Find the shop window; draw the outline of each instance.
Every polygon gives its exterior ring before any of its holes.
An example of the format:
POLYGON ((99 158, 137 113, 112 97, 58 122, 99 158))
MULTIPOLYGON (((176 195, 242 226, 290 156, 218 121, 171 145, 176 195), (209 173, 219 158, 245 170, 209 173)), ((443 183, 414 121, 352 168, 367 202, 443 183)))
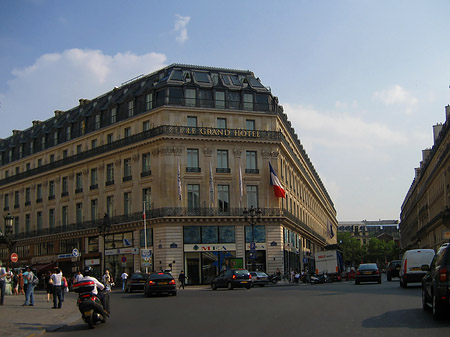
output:
POLYGON ((252 242, 261 243, 266 242, 266 236, 265 225, 254 225, 252 230, 252 226, 245 226, 245 242, 248 243, 252 242))
POLYGON ((202 239, 201 243, 217 243, 218 241, 218 227, 216 226, 204 226, 202 227, 201 228, 201 239, 202 239))
POLYGON ((219 243, 235 243, 235 226, 219 226, 219 243))
POLYGON ((190 244, 201 243, 200 227, 198 226, 185 226, 183 227, 183 231, 184 243, 186 244, 190 244))
MULTIPOLYGON (((152 228, 146 228, 147 236, 146 235, 147 243, 147 247, 153 246, 153 233, 152 228)), ((144 229, 141 229, 140 232, 140 247, 145 247, 145 240, 144 233, 144 229)))
POLYGON ((98 236, 94 236, 92 237, 88 237, 88 253, 95 253, 99 251, 99 238, 98 236))

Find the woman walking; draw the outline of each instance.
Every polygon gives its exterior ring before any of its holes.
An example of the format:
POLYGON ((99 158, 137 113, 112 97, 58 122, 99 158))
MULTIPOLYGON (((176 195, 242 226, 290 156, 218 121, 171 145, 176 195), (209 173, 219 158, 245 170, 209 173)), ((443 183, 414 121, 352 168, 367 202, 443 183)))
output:
POLYGON ((46 287, 47 295, 47 302, 51 302, 50 301, 53 297, 53 279, 51 278, 52 272, 53 271, 48 271, 48 272, 45 278, 46 287))

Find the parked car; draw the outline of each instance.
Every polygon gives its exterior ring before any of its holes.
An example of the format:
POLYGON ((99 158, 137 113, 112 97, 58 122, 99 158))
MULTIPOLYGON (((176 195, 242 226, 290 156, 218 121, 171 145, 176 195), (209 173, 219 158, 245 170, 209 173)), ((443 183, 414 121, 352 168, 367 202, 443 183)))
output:
POLYGON ((129 292, 131 293, 134 291, 143 291, 145 287, 145 283, 149 275, 150 274, 140 273, 142 272, 132 273, 131 277, 127 278, 125 285, 125 292, 129 292))
POLYGON ((399 274, 401 266, 402 261, 400 260, 394 260, 389 262, 386 270, 387 280, 388 281, 392 281, 392 278, 395 277, 399 277, 399 274))
POLYGON ((211 285, 212 290, 216 290, 218 288, 228 288, 228 290, 232 290, 233 288, 242 287, 249 289, 252 287, 252 277, 248 271, 244 269, 228 269, 223 271, 217 276, 212 280, 211 285))
POLYGON ((400 282, 400 287, 406 288, 408 283, 421 282, 426 273, 422 268, 423 265, 427 265, 430 266, 432 260, 435 255, 434 249, 415 249, 413 250, 407 250, 403 255, 401 268, 399 272, 400 282))
POLYGON ((357 285, 361 283, 359 282, 376 282, 380 284, 381 284, 381 273, 376 263, 366 263, 364 264, 360 264, 357 270, 356 269, 355 280, 355 284, 357 285))
POLYGON ((450 245, 445 247, 441 247, 438 252, 434 257, 431 263, 431 266, 425 265, 422 266, 422 271, 425 271, 426 273, 422 280, 422 305, 424 309, 428 309, 430 304, 431 306, 433 315, 435 319, 443 318, 444 314, 448 308, 450 303, 449 301, 450 293, 450 245))
POLYGON ((252 278, 252 286, 258 285, 258 286, 262 287, 270 283, 269 278, 269 277, 266 273, 258 271, 257 272, 251 271, 250 274, 252 278))
POLYGON ((162 272, 154 272, 149 275, 145 283, 144 293, 146 297, 150 297, 154 294, 170 294, 174 296, 177 296, 176 284, 175 280, 170 273, 162 272))

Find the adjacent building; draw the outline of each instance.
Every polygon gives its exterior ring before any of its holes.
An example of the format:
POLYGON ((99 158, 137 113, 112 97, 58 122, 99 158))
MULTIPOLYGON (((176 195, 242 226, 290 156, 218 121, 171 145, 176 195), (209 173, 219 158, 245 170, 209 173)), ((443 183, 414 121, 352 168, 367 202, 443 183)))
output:
POLYGON ((358 240, 361 245, 368 245, 371 238, 377 238, 384 241, 393 241, 400 245, 399 220, 377 220, 373 221, 363 220, 361 221, 339 221, 338 226, 338 232, 345 233, 350 233, 352 237, 358 240))
POLYGON ((445 106, 446 117, 445 124, 438 124, 433 126, 434 144, 431 149, 426 149, 422 151, 422 160, 419 167, 415 169, 415 177, 401 207, 401 220, 400 224, 401 236, 401 244, 403 249, 418 248, 432 248, 436 250, 441 245, 450 240, 450 106, 445 106))
POLYGON ((12 136, 0 141, 0 200, 4 215, 13 217, 13 234, 9 245, 0 247, 0 258, 8 261, 12 252, 17 253, 19 260, 15 265, 33 265, 41 272, 58 264, 67 275, 89 264, 99 275, 103 268, 110 268, 117 279, 123 271, 171 269, 175 275, 184 270, 191 284, 207 284, 221 269, 233 266, 263 270, 269 273, 303 268, 311 253, 336 242, 337 222, 333 203, 277 98, 251 71, 174 64, 151 74, 133 79, 94 99, 79 99, 79 105, 67 111, 55 111, 54 117, 44 121, 33 121, 30 128, 22 131, 14 130, 12 136), (269 162, 285 192, 285 198, 276 197, 270 179, 269 162))

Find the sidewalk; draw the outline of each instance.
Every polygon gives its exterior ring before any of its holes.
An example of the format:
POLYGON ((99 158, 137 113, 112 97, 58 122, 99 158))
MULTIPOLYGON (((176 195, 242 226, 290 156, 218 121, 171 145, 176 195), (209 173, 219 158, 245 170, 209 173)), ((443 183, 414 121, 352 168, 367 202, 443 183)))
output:
POLYGON ((4 306, 0 306, 0 336, 29 337, 33 337, 42 336, 45 331, 53 331, 63 326, 76 321, 81 318, 76 304, 77 294, 71 292, 65 294, 65 299, 61 309, 51 309, 53 302, 47 302, 47 295, 45 290, 35 290, 34 296, 35 302, 33 307, 25 307, 21 305, 25 302, 25 295, 20 295, 16 296, 12 295, 5 296, 4 306))

